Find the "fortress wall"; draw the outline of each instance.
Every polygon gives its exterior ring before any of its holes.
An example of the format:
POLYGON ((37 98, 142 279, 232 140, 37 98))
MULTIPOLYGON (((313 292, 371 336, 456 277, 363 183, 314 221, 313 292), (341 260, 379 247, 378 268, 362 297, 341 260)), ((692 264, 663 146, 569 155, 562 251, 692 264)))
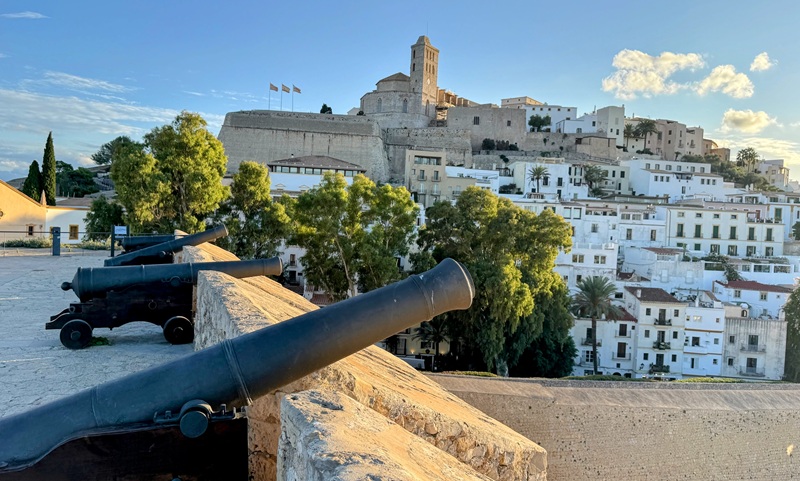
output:
POLYGON ((223 143, 228 160, 228 173, 236 172, 240 163, 246 160, 253 160, 263 163, 288 158, 292 156, 325 155, 356 164, 366 169, 366 174, 375 180, 388 180, 388 159, 385 153, 379 125, 363 116, 294 113, 267 111, 229 112, 217 138, 223 143))
POLYGON ((441 151, 446 150, 448 163, 456 165, 469 165, 472 161, 472 149, 470 141, 470 131, 461 129, 435 128, 413 129, 399 128, 395 129, 387 129, 385 135, 385 143, 391 163, 392 177, 398 179, 404 178, 405 166, 405 155, 407 149, 415 149, 441 151))
MULTIPOLYGON (((257 400, 248 408, 250 464, 252 479, 299 479, 294 474, 311 472, 309 466, 339 471, 342 480, 366 479, 365 468, 352 460, 373 460, 376 479, 449 479, 467 479, 546 480, 547 454, 541 447, 462 401, 384 350, 372 346, 257 400), (313 390, 347 396, 349 400, 334 397, 321 403, 317 393, 286 400, 292 411, 284 414, 280 407, 285 395, 313 390), (420 463, 426 459, 435 460, 444 474, 439 477, 404 477, 397 473, 420 473, 420 463), (437 457, 426 451, 410 456, 410 449, 417 445, 418 439, 440 452, 437 457), (379 469, 382 462, 387 466, 400 466, 404 469, 390 476, 379 469), (365 413, 383 418, 382 424, 364 423, 365 413), (409 441, 395 434, 399 428, 416 437, 409 441), (329 406, 344 406, 337 413, 329 406), (341 441, 353 441, 349 448, 341 441), (453 465, 450 456, 461 463, 453 465), (330 437, 319 440, 327 432, 330 437)), ((264 277, 238 280, 217 272, 203 271, 198 278, 195 346, 198 350, 216 343, 302 314, 318 308, 305 299, 264 277)), ((237 259, 232 254, 208 243, 197 247, 185 247, 180 257, 182 262, 195 262, 237 259)))
POLYGON ((536 442, 548 451, 548 479, 552 481, 609 479, 646 480, 680 479, 691 480, 793 479, 800 476, 800 460, 794 450, 800 447, 800 386, 787 384, 773 385, 739 384, 595 383, 580 382, 488 379, 459 376, 435 375, 431 377, 464 400, 536 442))

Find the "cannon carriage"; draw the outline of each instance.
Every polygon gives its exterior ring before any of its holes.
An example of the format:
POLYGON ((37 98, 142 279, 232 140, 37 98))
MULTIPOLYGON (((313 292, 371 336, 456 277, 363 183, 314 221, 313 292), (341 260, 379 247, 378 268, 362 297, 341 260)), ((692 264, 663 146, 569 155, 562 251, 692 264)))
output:
POLYGON ((165 339, 172 344, 192 343, 194 332, 192 306, 193 287, 197 281, 198 272, 202 270, 213 270, 225 273, 237 278, 251 277, 261 275, 281 275, 282 265, 280 258, 275 258, 246 261, 218 262, 91 268, 79 268, 72 281, 61 284, 63 290, 72 290, 81 299, 52 317, 45 325, 45 329, 60 329, 60 339, 65 348, 80 349, 88 346, 95 328, 115 328, 131 322, 144 321, 159 325, 163 330, 165 339))

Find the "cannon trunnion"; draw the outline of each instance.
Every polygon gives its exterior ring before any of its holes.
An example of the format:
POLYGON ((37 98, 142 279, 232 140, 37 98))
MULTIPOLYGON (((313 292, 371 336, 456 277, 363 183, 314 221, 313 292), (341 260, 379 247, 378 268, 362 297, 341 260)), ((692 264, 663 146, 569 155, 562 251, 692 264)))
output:
POLYGON ((161 327, 166 340, 174 345, 192 342, 194 334, 193 315, 193 288, 200 270, 215 270, 240 278, 262 275, 280 275, 282 268, 281 259, 275 258, 246 261, 194 263, 162 265, 91 268, 79 268, 72 282, 62 283, 62 290, 73 290, 81 302, 71 303, 70 307, 51 317, 45 329, 61 329, 60 338, 63 345, 71 349, 80 349, 89 345, 94 328, 115 328, 131 322, 140 321, 150 322, 161 327))

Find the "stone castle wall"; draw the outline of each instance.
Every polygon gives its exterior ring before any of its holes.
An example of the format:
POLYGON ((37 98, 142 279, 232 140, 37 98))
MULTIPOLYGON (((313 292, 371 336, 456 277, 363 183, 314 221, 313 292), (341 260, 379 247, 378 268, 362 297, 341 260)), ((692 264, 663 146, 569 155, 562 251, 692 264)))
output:
POLYGON ((272 111, 242 111, 227 114, 218 138, 223 143, 228 160, 228 173, 235 173, 241 161, 252 160, 262 163, 288 158, 292 156, 325 155, 356 164, 366 169, 366 175, 375 180, 386 181, 389 176, 389 162, 384 148, 379 124, 363 116, 295 113, 272 111))
POLYGON ((794 450, 800 447, 800 386, 788 384, 699 384, 598 382, 487 379, 461 376, 434 375, 434 379, 451 392, 545 448, 548 453, 548 481, 613 479, 636 480, 684 479, 689 480, 751 480, 792 479, 800 477, 800 460, 794 450))

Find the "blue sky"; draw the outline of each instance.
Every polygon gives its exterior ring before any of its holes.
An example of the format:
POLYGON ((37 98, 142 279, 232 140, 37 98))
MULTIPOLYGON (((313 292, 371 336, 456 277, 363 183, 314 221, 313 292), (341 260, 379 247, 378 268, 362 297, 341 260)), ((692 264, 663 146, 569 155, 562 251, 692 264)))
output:
MULTIPOLYGON (((768 159, 786 158, 793 178, 800 178, 800 103, 796 92, 800 81, 800 57, 796 50, 800 2, 684 1, 661 3, 633 1, 601 2, 476 2, 415 1, 261 2, 195 0, 191 2, 27 1, 4 0, 0 6, 0 180, 26 176, 30 161, 41 159, 48 132, 53 131, 57 159, 79 166, 92 164, 89 158, 104 143, 124 134, 138 140, 151 128, 169 123, 182 109, 202 114, 216 136, 227 111, 280 108, 280 94, 268 90, 269 83, 295 85, 303 91, 293 96, 294 111, 317 112, 323 102, 344 114, 382 78, 399 71, 408 73, 410 45, 425 34, 440 51, 439 85, 474 101, 499 104, 502 97, 529 96, 544 102, 577 107, 580 113, 609 105, 625 105, 627 115, 669 119, 705 128, 706 136, 735 151, 749 145, 768 159)), ((292 109, 292 96, 283 93, 283 110, 292 109)))

